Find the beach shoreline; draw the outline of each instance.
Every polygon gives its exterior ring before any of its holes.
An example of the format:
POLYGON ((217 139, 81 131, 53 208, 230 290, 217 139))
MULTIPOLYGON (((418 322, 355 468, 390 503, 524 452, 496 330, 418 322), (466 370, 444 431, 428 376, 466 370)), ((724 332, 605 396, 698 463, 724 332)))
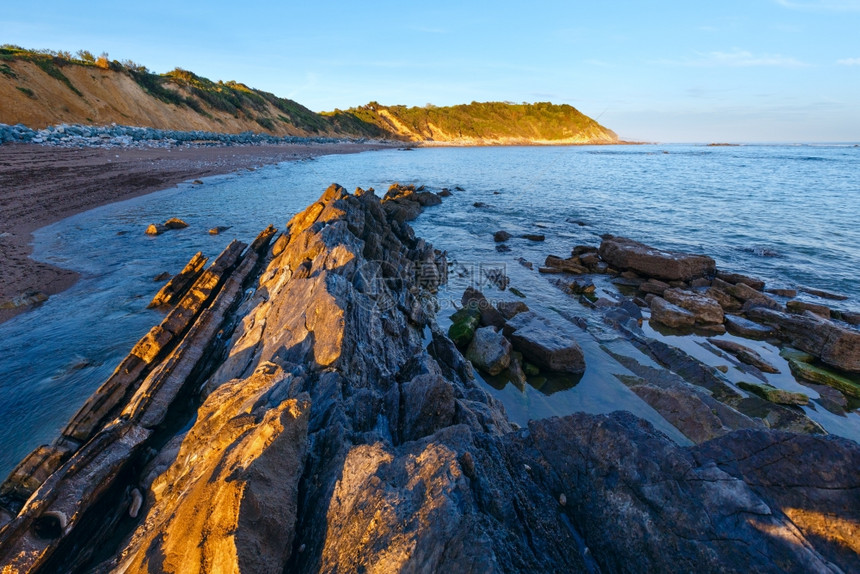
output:
POLYGON ((354 153, 397 147, 397 143, 365 143, 295 144, 173 147, 169 148, 65 148, 32 144, 0 144, 0 324, 32 307, 27 301, 59 293, 71 287, 78 279, 78 273, 31 259, 33 231, 68 217, 103 205, 144 195, 165 189, 185 181, 283 162, 300 160, 324 155, 354 153))

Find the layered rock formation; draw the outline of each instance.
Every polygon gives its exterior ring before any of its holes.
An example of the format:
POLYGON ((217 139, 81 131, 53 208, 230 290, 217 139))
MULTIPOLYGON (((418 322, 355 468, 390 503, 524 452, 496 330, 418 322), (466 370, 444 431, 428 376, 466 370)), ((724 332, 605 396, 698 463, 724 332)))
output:
MULTIPOLYGON (((476 384, 470 365, 434 321, 436 288, 445 277, 445 257, 416 236, 406 222, 429 198, 412 189, 394 188, 382 201, 370 192, 349 193, 333 185, 275 239, 270 228, 250 248, 235 244, 203 272, 162 325, 153 330, 72 423, 57 444, 34 453, 4 486, 2 502, 11 521, 0 527, 0 560, 5 572, 91 571, 102 572, 314 572, 357 571, 548 572, 649 571, 838 572, 858 569, 860 509, 860 446, 839 437, 812 437, 757 428, 732 432, 691 448, 680 447, 647 423, 625 412, 602 416, 583 414, 537 421, 522 429, 508 422, 503 407, 476 384)), ((516 310, 514 336, 547 337, 531 312, 516 310)), ((564 361, 578 371, 578 358, 561 349, 564 361)))

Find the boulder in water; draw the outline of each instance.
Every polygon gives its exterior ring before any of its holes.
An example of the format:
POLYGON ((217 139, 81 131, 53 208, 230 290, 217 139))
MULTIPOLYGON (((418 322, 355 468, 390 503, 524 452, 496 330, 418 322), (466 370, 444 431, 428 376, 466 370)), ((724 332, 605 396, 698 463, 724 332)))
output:
POLYGON ((538 316, 534 312, 528 311, 517 315, 507 322, 505 329, 514 348, 521 353, 526 360, 542 368, 552 371, 578 374, 583 373, 586 367, 584 355, 582 350, 569 330, 538 316))
POLYGON ((156 236, 162 234, 168 230, 166 226, 162 224, 151 224, 146 228, 145 232, 147 235, 156 236))
POLYGON ((712 275, 715 271, 715 261, 707 256, 661 250, 635 241, 627 238, 610 236, 602 241, 599 250, 600 257, 614 268, 624 270, 632 270, 650 277, 670 281, 675 280, 688 281, 695 278, 707 275, 712 275))
POLYGON ((510 362, 511 344, 506 338, 493 327, 483 327, 476 330, 473 338, 466 351, 465 355, 475 366, 491 375, 497 375, 509 366, 510 362))
POLYGON ((187 228, 188 224, 180 218, 175 218, 175 217, 167 220, 163 225, 169 229, 180 229, 187 228))

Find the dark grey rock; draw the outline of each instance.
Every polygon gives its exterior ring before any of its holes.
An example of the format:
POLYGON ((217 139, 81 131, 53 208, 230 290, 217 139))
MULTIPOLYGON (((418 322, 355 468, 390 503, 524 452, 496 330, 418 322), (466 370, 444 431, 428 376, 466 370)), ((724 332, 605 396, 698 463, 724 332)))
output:
POLYGON ((774 335, 774 329, 736 315, 730 315, 726 314, 724 318, 724 323, 730 333, 752 339, 764 339, 774 335))
POLYGON ((506 323, 505 332, 516 350, 522 353, 525 359, 544 369, 553 371, 577 374, 584 372, 586 366, 583 353, 575 339, 563 325, 552 323, 530 311, 516 315, 506 323))
POLYGON ((465 354, 466 358, 472 362, 475 366, 491 375, 497 375, 509 366, 510 362, 511 344, 506 338, 493 327, 484 327, 476 330, 473 338, 465 354))

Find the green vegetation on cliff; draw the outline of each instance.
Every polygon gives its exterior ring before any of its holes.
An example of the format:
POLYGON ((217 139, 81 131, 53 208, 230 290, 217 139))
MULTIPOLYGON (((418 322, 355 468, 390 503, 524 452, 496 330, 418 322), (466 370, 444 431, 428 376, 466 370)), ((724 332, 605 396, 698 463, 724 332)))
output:
POLYGON ((16 61, 31 63, 69 89, 81 104, 73 113, 68 105, 59 105, 69 113, 56 118, 56 110, 47 108, 42 112, 20 103, 18 117, 2 118, 4 123, 40 123, 47 125, 57 122, 92 123, 91 114, 83 111, 90 103, 93 83, 107 83, 112 78, 128 77, 142 90, 117 94, 117 98, 147 98, 151 112, 134 118, 121 109, 113 117, 104 105, 100 106, 103 121, 144 125, 155 116, 161 118, 161 127, 183 130, 192 122, 198 130, 201 124, 216 132, 225 130, 228 123, 233 131, 247 130, 309 135, 384 138, 418 142, 440 142, 465 145, 535 143, 613 143, 617 141, 615 134, 571 106, 547 103, 523 104, 493 102, 443 107, 428 105, 424 107, 384 106, 376 102, 350 109, 318 114, 294 101, 232 81, 212 81, 179 67, 165 74, 156 74, 130 60, 110 60, 106 52, 97 57, 85 49, 76 53, 26 49, 4 44, 0 49, 0 83, 14 81, 18 92, 48 105, 63 97, 74 97, 66 92, 45 93, 45 85, 27 85, 14 66, 16 61), (79 67, 103 70, 102 75, 74 73, 79 67))
POLYGON ((333 121, 343 125, 357 121, 363 124, 375 125, 384 131, 396 133, 414 141, 466 142, 473 141, 482 142, 528 141, 543 142, 576 143, 583 141, 593 141, 597 143, 608 143, 616 141, 616 135, 570 105, 558 105, 546 102, 517 104, 506 102, 492 102, 440 107, 429 105, 423 107, 383 106, 375 101, 363 106, 343 111, 338 110, 329 115, 333 121))

